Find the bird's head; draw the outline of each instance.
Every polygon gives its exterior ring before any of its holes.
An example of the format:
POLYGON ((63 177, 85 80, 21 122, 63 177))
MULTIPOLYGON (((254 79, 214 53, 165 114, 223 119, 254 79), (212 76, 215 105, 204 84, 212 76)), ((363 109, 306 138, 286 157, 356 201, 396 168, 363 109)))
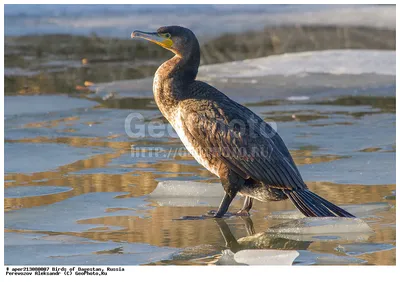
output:
POLYGON ((194 51, 192 50, 199 50, 199 45, 196 37, 193 32, 189 29, 183 27, 177 26, 164 26, 166 27, 161 27, 155 32, 149 32, 135 31, 131 33, 131 38, 142 38, 157 44, 179 56, 183 56, 188 55, 194 51))

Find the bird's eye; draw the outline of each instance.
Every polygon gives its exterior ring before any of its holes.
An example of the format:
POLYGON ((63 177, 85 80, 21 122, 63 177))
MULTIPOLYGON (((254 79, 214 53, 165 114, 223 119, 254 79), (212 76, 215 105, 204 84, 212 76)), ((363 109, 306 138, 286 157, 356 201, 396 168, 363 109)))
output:
POLYGON ((163 35, 167 38, 171 38, 171 34, 170 33, 166 33, 163 35))

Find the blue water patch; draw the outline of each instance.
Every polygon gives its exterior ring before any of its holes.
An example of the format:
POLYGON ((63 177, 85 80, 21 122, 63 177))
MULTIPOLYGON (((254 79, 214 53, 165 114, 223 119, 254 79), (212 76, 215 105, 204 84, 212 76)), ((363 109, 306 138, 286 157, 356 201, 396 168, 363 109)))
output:
POLYGON ((48 171, 53 171, 62 166, 76 162, 76 161, 88 159, 94 156, 94 155, 111 151, 107 148, 83 148, 73 147, 63 144, 41 143, 4 143, 5 161, 5 174, 10 173, 32 173, 48 171))
POLYGON ((12 187, 4 190, 4 197, 7 198, 14 198, 31 197, 47 195, 56 194, 70 191, 73 189, 69 187, 57 186, 23 186, 21 187, 12 187))
POLYGON ((77 237, 65 235, 22 234, 22 233, 6 232, 4 241, 5 245, 5 264, 10 265, 72 265, 76 264, 81 265, 98 265, 102 264, 109 265, 132 265, 143 264, 171 258, 179 249, 168 247, 159 247, 146 244, 138 243, 103 242, 77 237))
MULTIPOLYGON (((134 28, 148 28, 167 24, 177 24, 169 19, 180 19, 181 25, 194 25, 200 18, 203 26, 202 33, 239 30, 242 25, 248 24, 243 29, 250 26, 259 26, 249 21, 243 22, 239 25, 212 21, 220 17, 228 18, 232 21, 239 15, 258 16, 279 13, 295 13, 300 14, 306 12, 331 9, 331 5, 152 5, 142 4, 140 5, 5 5, 5 34, 9 36, 33 34, 37 35, 44 34, 58 34, 62 33, 77 34, 89 34, 93 32, 103 36, 129 37, 134 28), (209 28, 205 29, 210 21, 214 29, 209 28)), ((196 24, 197 28, 201 28, 200 24, 196 24)))

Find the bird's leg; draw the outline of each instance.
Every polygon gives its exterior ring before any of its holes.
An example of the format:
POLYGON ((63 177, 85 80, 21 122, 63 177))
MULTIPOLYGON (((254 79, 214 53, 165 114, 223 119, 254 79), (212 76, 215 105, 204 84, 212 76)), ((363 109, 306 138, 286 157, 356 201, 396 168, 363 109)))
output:
POLYGON ((207 214, 211 214, 215 217, 219 218, 225 215, 231 203, 244 183, 244 179, 239 175, 225 166, 224 166, 219 169, 219 174, 221 181, 221 183, 224 189, 225 193, 224 197, 221 202, 217 212, 212 211, 207 214))
POLYGON ((227 212, 230 205, 237 193, 237 191, 236 191, 232 193, 225 192, 225 194, 216 213, 215 212, 214 217, 219 218, 220 218, 225 215, 226 211, 227 212))
POLYGON ((253 203, 253 199, 251 197, 247 196, 246 195, 243 206, 236 214, 236 215, 241 216, 250 216, 250 215, 249 211, 251 210, 253 203))

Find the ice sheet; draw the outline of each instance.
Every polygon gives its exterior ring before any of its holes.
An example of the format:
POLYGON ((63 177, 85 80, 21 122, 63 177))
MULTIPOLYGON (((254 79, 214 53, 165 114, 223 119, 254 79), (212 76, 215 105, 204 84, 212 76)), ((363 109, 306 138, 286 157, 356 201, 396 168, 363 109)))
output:
POLYGON ((149 196, 152 198, 178 198, 182 197, 184 198, 188 198, 195 197, 193 198, 209 197, 213 197, 222 198, 224 194, 223 189, 221 184, 215 183, 205 183, 186 181, 165 181, 159 183, 156 188, 149 196))
MULTIPOLYGON (((101 192, 80 195, 63 201, 48 205, 35 207, 27 209, 21 209, 4 213, 4 227, 9 229, 18 230, 33 230, 42 231, 65 232, 77 232, 86 231, 91 228, 98 227, 97 225, 85 224, 79 224, 78 221, 86 219, 111 216, 141 216, 144 214, 136 211, 136 209, 144 210, 148 208, 146 203, 143 197, 131 198, 115 198, 123 193, 121 193, 101 192), (128 208, 125 210, 119 210, 111 213, 106 210, 113 207, 124 208, 128 208)), ((110 226, 111 229, 116 226, 110 226)))
POLYGON ((230 62, 222 64, 210 65, 202 66, 199 71, 199 79, 216 78, 238 78, 261 77, 273 75, 281 75, 285 76, 296 75, 302 75, 310 73, 320 73, 340 75, 340 74, 357 75, 371 73, 394 76, 396 73, 395 59, 396 55, 395 51, 359 50, 327 50, 325 51, 317 51, 294 53, 270 56, 261 58, 230 62))
POLYGON ((275 250, 243 250, 235 253, 234 258, 238 263, 244 263, 250 265, 292 265, 293 261, 300 255, 297 251, 275 250))
POLYGON ((19 186, 17 187, 12 187, 4 190, 4 197, 7 198, 18 198, 36 196, 55 194, 67 192, 72 190, 73 189, 69 187, 59 186, 19 186))
POLYGON ((222 185, 217 183, 203 183, 191 181, 178 181, 173 180, 169 181, 164 181, 159 183, 154 191, 149 194, 149 199, 157 203, 158 205, 163 206, 190 207, 199 206, 218 207, 224 194, 222 185))
POLYGON ((365 222, 360 219, 356 218, 332 218, 334 217, 316 218, 310 217, 308 218, 304 218, 298 219, 273 226, 266 230, 266 233, 281 234, 281 233, 290 234, 332 234, 355 233, 369 233, 373 231, 365 222))

